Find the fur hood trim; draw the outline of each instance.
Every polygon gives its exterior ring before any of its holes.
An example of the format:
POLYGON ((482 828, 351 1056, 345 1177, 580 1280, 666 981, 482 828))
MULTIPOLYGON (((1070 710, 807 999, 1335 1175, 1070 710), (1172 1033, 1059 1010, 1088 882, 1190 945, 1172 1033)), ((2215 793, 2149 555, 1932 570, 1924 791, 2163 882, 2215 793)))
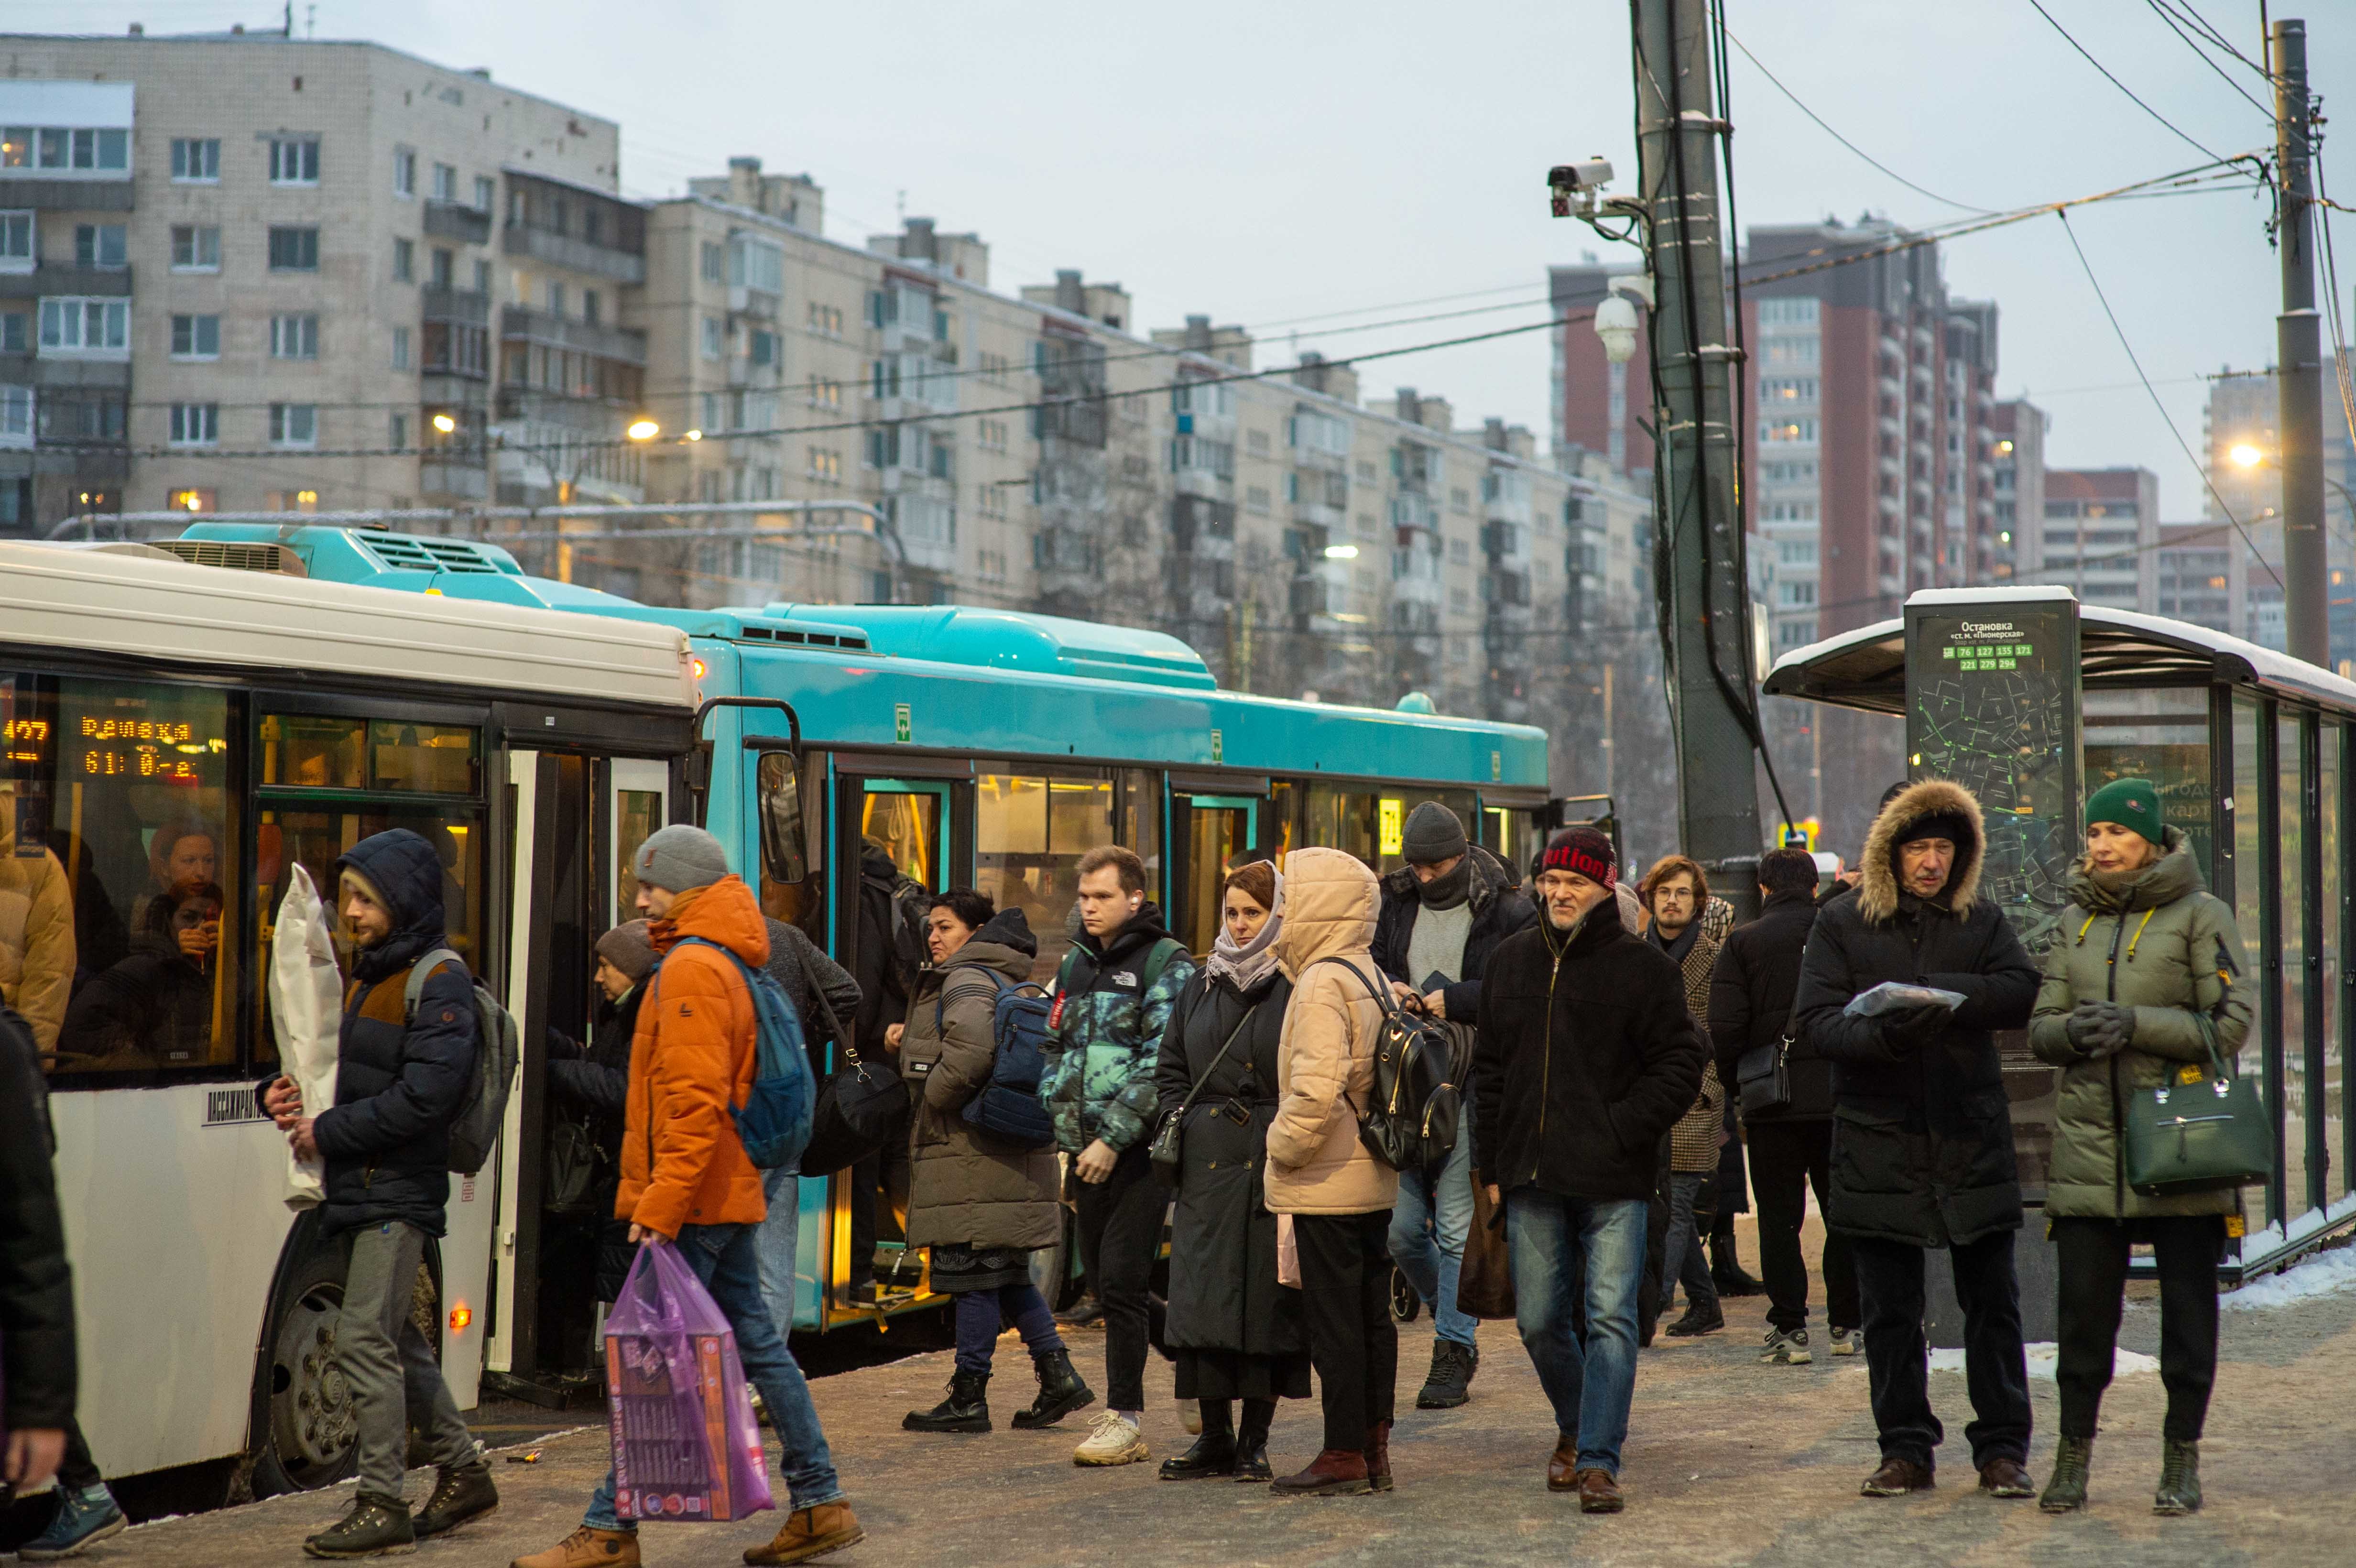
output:
POLYGON ((1942 779, 1925 779, 1911 784, 1880 811, 1869 831, 1860 865, 1858 895, 1860 912, 1869 923, 1885 923, 1896 913, 1900 891, 1894 859, 1901 830, 1933 815, 1950 814, 1962 817, 1971 827, 1972 842, 1958 846, 1957 861, 1949 878, 1949 906, 1958 917, 1968 912, 1976 899, 1983 863, 1986 834, 1981 808, 1974 795, 1959 784, 1942 779))

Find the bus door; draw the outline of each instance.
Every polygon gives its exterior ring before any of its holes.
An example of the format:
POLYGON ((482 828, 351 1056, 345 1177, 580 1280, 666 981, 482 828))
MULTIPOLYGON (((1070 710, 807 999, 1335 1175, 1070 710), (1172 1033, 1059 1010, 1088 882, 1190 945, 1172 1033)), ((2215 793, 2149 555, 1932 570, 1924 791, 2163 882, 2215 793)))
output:
POLYGON ((1229 860, 1257 844, 1257 816, 1262 802, 1248 796, 1181 794, 1173 796, 1172 816, 1174 849, 1172 886, 1175 908, 1171 912, 1171 931, 1197 956, 1209 954, 1221 919, 1221 889, 1229 860))

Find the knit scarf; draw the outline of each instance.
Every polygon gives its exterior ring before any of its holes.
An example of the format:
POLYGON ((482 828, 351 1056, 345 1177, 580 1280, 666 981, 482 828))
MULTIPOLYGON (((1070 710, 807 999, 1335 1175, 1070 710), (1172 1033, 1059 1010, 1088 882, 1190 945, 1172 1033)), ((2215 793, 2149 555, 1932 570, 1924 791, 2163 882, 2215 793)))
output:
POLYGON ((1275 875, 1274 904, 1268 919, 1249 943, 1239 946, 1233 942, 1222 919, 1206 965, 1214 979, 1224 979, 1240 993, 1248 993, 1277 967, 1276 941, 1281 926, 1283 901, 1283 879, 1280 872, 1275 875))

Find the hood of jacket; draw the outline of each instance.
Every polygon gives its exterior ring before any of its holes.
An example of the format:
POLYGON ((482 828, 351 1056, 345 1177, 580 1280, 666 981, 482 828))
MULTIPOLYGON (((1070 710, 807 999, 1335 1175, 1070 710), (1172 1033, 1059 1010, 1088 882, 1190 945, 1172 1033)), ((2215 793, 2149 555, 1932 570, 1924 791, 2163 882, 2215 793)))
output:
POLYGON ((2188 837, 2181 828, 2164 827, 2164 848, 2159 859, 2126 879, 2104 879, 2095 872, 2090 859, 2082 858, 2073 869, 2068 886, 2070 899, 2090 913, 2107 914, 2163 907, 2205 889, 2205 881, 2188 837))
POLYGON ((1970 840, 1956 847, 1956 858, 1943 892, 1948 908, 1958 916, 1967 913, 1975 901, 1984 857, 1985 829, 1980 804, 1967 789, 1948 780, 1926 779, 1909 785, 1878 814, 1868 834, 1860 863, 1857 894, 1860 912, 1869 923, 1886 923, 1897 912, 1901 890, 1895 862, 1900 831, 1925 816, 1944 814, 1956 816, 1969 826, 1970 840))
POLYGON ((990 968, 1019 983, 1029 981, 1038 944, 1020 906, 1000 910, 940 966, 943 970, 975 966, 990 968))
POLYGON ((679 895, 666 916, 649 921, 649 936, 658 951, 666 953, 682 938, 696 937, 726 949, 750 967, 762 968, 769 957, 770 945, 766 919, 748 886, 737 875, 730 874, 717 882, 679 895))
POLYGON ((1354 856, 1336 848, 1311 848, 1293 851, 1285 860, 1285 924, 1276 945, 1280 963, 1288 976, 1297 979, 1309 965, 1327 956, 1368 950, 1378 912, 1379 886, 1374 874, 1354 856))
MULTIPOLYGON (((1476 915, 1500 892, 1510 891, 1513 882, 1505 866, 1487 849, 1478 845, 1470 845, 1465 855, 1470 867, 1470 883, 1466 901, 1476 915)), ((1401 865, 1381 878, 1381 890, 1397 898, 1419 898, 1420 886, 1410 866, 1401 865)))
MULTIPOLYGON (((1101 939, 1081 928, 1072 940, 1094 959, 1099 972, 1110 966, 1113 960, 1121 954, 1145 949, 1170 936, 1158 904, 1150 898, 1143 901, 1135 914, 1106 938, 1101 939)), ((985 931, 998 917, 985 923, 985 931)), ((1028 932, 1027 920, 1023 929, 1028 932)))
MULTIPOLYGON (((373 982, 410 965, 442 942, 445 934, 442 859, 434 846, 418 833, 396 827, 361 840, 334 863, 339 875, 346 868, 359 874, 383 898, 395 924, 388 939, 361 952, 353 965, 357 977, 373 982)), ((337 903, 341 901, 331 890, 327 896, 337 903)))
POLYGON ((862 840, 860 869, 862 876, 888 885, 898 876, 898 868, 888 853, 873 843, 862 840))

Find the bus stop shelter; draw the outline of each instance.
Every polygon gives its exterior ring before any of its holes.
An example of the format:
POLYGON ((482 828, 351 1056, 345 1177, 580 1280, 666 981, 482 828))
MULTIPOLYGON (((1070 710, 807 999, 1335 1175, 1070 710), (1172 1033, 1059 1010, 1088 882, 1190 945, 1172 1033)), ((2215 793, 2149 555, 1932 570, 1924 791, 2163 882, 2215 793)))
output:
MULTIPOLYGON (((2007 910, 2040 958, 2062 897, 2057 869, 2083 848, 2077 816, 2086 793, 2118 776, 2147 776, 2159 792, 2167 822, 2186 831, 2212 891, 2235 909, 2258 992, 2255 1027, 2238 1061, 2242 1075, 2257 1077, 2274 1125, 2274 1168, 2265 1186, 2244 1189, 2244 1234, 2228 1277, 2272 1270, 2356 1221, 2349 1172, 2356 1163, 2356 1084, 2345 1069, 2356 1018, 2356 973, 2341 961, 2356 930, 2356 682, 2274 651, 2190 623, 2077 602, 2064 588, 1926 590, 1909 598, 1905 613, 1794 650, 1778 661, 1762 685, 1766 693, 1907 719, 1911 776, 1947 772, 1948 752, 1927 759, 1917 737, 1941 723, 1931 709, 1976 680, 1971 699, 2020 725, 2017 738, 1999 726, 1984 732, 1991 751, 2049 752, 2040 803, 2023 799, 2019 813, 2045 812, 2046 838, 2029 850, 2007 910), (1981 641, 1955 671, 1956 627, 1981 641)), ((2016 1040, 2006 1054, 2028 1197, 2041 1200, 2047 1134, 2036 1113, 2041 1071, 2050 1108, 2050 1076, 2016 1040)))

